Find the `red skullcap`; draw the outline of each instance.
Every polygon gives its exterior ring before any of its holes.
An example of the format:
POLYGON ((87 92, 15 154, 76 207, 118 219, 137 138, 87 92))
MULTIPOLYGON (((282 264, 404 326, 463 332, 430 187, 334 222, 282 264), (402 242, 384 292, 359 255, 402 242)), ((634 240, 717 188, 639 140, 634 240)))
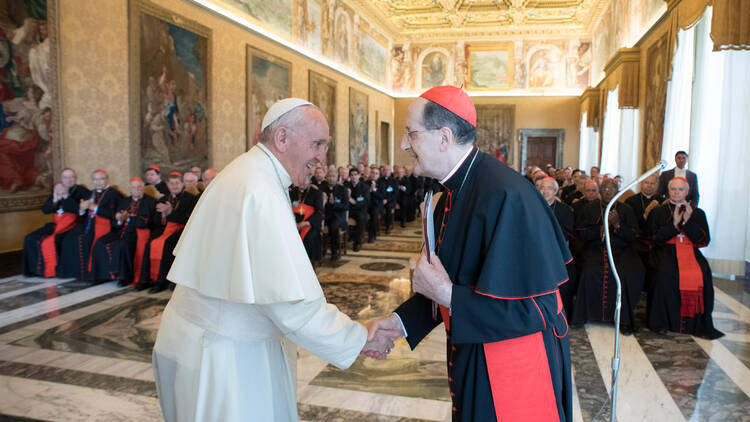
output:
POLYGON ((176 176, 180 177, 183 175, 180 172, 174 171, 170 173, 170 176, 176 176))
POLYGON ((139 177, 134 177, 130 179, 131 184, 132 182, 137 181, 143 183, 143 180, 139 177))
POLYGON ((673 177, 673 179, 684 181, 684 182, 689 184, 688 180, 686 178, 682 177, 673 177))
POLYGON ((152 165, 148 167, 147 170, 153 170, 157 172, 158 173, 160 173, 160 169, 159 167, 155 165, 152 165))
POLYGON ((214 168, 209 168, 206 170, 211 171, 217 172, 218 171, 214 168))
POLYGON ((103 169, 98 169, 94 170, 94 173, 104 173, 102 174, 108 175, 107 171, 103 169))
POLYGON ((476 110, 472 101, 466 92, 460 88, 448 85, 431 88, 419 96, 440 105, 463 119, 476 128, 476 110))

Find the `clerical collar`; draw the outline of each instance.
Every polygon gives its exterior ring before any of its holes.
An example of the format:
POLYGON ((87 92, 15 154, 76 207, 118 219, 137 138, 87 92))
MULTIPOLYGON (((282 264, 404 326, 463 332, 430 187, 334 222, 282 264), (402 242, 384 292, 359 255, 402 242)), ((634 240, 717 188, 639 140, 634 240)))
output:
POLYGON ((261 142, 255 145, 260 148, 271 160, 273 165, 276 170, 281 182, 283 187, 287 188, 292 185, 292 181, 290 176, 284 167, 280 162, 276 156, 264 145, 261 142))
POLYGON ((100 193, 108 189, 109 187, 109 185, 108 185, 104 188, 100 189, 96 189, 96 192, 99 193, 100 193))
POLYGON ((459 188, 464 180, 470 168, 472 160, 469 159, 473 152, 478 151, 473 147, 468 150, 451 171, 440 183, 442 185, 451 190, 455 190, 459 188))

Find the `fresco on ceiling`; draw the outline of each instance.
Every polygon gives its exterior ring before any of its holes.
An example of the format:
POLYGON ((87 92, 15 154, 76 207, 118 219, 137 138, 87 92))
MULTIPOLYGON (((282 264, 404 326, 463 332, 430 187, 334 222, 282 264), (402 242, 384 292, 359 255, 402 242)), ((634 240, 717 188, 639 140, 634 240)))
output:
POLYGON ((375 39, 371 32, 363 26, 360 26, 359 33, 359 44, 358 48, 359 66, 359 70, 365 75, 378 82, 386 83, 386 59, 388 51, 386 43, 375 39))
POLYGON ((262 0, 216 0, 221 3, 224 3, 249 15, 256 20, 273 30, 284 35, 292 35, 293 23, 293 4, 294 0, 276 0, 272 1, 262 0))

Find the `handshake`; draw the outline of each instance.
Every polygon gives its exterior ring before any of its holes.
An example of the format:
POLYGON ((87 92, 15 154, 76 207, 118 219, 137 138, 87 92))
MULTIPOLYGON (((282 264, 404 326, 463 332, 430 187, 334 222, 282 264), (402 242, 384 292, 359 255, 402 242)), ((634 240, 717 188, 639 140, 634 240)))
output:
POLYGON ((375 319, 367 321, 363 323, 368 332, 367 342, 360 353, 365 356, 379 360, 384 360, 393 348, 395 340, 404 336, 403 328, 399 319, 394 313, 390 316, 382 319, 375 319))

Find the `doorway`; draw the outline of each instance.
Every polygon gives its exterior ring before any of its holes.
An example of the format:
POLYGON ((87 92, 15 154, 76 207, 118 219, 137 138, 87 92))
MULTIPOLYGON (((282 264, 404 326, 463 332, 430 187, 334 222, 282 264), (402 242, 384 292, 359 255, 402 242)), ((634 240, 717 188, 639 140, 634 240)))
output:
POLYGON ((564 129, 519 129, 519 135, 521 146, 521 165, 520 170, 523 172, 527 166, 536 166, 544 169, 547 164, 552 164, 555 168, 559 168, 563 165, 564 129))

